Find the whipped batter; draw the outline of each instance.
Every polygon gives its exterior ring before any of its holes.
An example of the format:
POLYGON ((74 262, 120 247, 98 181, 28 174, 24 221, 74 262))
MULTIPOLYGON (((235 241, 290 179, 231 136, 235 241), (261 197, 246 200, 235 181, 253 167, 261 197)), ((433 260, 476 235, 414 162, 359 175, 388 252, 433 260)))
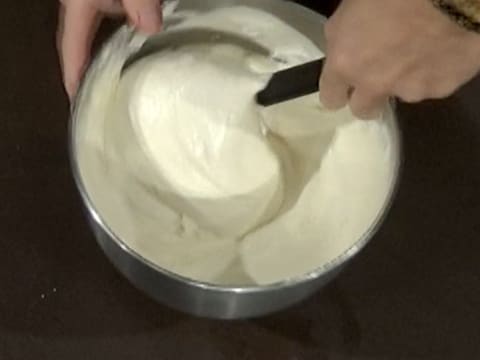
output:
POLYGON ((322 57, 322 53, 309 39, 282 21, 260 10, 236 6, 198 14, 172 14, 182 20, 168 30, 207 28, 238 34, 250 38, 270 51, 272 56, 266 57, 242 46, 230 44, 192 44, 155 53, 134 64, 122 75, 120 70, 129 53, 127 32, 124 28, 102 53, 98 65, 89 78, 77 115, 80 120, 76 147, 82 177, 89 195, 105 223, 126 245, 151 262, 176 274, 211 283, 237 285, 268 284, 303 275, 319 268, 348 250, 368 229, 379 213, 391 188, 393 177, 391 140, 387 126, 380 120, 365 122, 355 119, 347 109, 332 113, 323 109, 316 94, 267 108, 259 107, 254 101, 254 94, 264 87, 272 72, 322 57))

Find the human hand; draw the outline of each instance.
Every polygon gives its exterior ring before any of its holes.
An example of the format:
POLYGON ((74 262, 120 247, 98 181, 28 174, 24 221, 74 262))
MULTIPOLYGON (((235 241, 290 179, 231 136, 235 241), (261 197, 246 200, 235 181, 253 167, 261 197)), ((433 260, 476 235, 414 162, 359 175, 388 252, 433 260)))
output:
POLYGON ((337 11, 326 24, 325 32, 327 40, 327 59, 320 81, 320 97, 326 108, 337 109, 349 103, 353 113, 361 118, 376 117, 389 96, 396 96, 407 102, 415 102, 427 99, 447 97, 469 80, 480 70, 480 35, 462 28, 425 0, 408 1, 404 0, 344 0, 337 11))
POLYGON ((162 20, 161 0, 60 0, 60 15, 57 36, 57 45, 60 56, 65 87, 70 99, 75 95, 79 82, 89 61, 92 42, 103 16, 108 15, 121 15, 126 13, 130 22, 141 31, 148 33, 154 33, 160 31, 162 20))

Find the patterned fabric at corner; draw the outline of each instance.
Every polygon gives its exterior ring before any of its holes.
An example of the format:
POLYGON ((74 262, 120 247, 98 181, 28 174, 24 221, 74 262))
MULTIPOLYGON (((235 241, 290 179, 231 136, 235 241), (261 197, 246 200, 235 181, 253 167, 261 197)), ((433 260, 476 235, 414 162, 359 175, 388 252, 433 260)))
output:
POLYGON ((431 0, 434 5, 447 15, 458 24, 464 28, 468 30, 480 33, 480 1, 476 0, 431 0))

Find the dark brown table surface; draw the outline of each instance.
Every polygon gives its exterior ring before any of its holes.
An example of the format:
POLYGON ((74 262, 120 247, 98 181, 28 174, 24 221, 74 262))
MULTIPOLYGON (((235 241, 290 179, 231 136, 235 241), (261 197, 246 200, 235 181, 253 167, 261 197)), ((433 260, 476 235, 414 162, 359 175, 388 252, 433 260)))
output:
POLYGON ((385 224, 370 245, 336 281, 308 301, 283 313, 253 321, 223 322, 193 318, 168 309, 152 301, 134 288, 116 272, 98 248, 82 214, 82 207, 70 174, 67 150, 68 105, 61 86, 54 44, 56 1, 4 0, 0 6, 0 207, 0 360, 21 359, 49 360, 94 359, 208 359, 323 360, 366 359, 480 359, 480 80, 474 81, 448 100, 398 107, 405 140, 405 164, 398 196, 385 224))

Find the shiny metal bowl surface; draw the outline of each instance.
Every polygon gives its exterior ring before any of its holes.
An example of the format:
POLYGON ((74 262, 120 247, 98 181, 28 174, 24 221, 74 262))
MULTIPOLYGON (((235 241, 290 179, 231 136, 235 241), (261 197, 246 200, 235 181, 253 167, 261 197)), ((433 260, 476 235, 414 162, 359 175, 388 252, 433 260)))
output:
MULTIPOLYGON (((368 230, 353 246, 331 262, 302 277, 266 286, 236 287, 220 286, 198 282, 172 273, 150 262, 128 247, 107 225, 102 218, 102 214, 97 211, 94 200, 90 198, 82 179, 78 161, 77 139, 78 135, 78 125, 81 121, 77 111, 82 102, 82 92, 86 90, 82 86, 73 106, 70 127, 70 152, 73 174, 87 212, 87 217, 99 244, 107 256, 117 269, 137 287, 161 303, 185 312, 199 316, 223 319, 232 319, 258 317, 284 309, 304 299, 324 286, 338 274, 349 262, 370 240, 380 225, 391 204, 396 189, 401 159, 400 135, 392 105, 385 114, 392 135, 395 161, 394 168, 395 172, 389 195, 380 214, 368 230)), ((322 33, 325 20, 322 16, 297 4, 288 1, 270 0, 180 0, 180 8, 190 10, 206 10, 214 8, 241 4, 265 10, 279 17, 304 34, 321 48, 325 48, 325 42, 322 33)), ((96 64, 94 60, 84 80, 88 81, 96 64)))

